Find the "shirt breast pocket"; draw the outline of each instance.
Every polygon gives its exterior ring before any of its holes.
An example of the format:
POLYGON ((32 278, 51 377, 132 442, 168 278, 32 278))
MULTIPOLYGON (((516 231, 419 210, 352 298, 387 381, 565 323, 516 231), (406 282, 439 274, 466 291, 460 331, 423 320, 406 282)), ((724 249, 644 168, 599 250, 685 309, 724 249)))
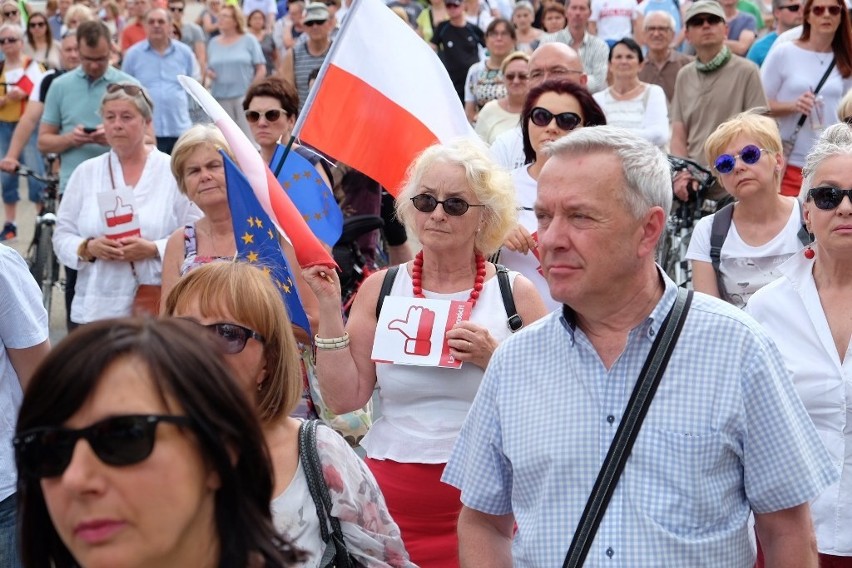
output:
POLYGON ((643 430, 638 438, 624 472, 629 500, 639 516, 647 518, 666 530, 681 535, 698 535, 721 520, 730 499, 736 499, 735 493, 742 491, 742 483, 733 483, 742 470, 736 466, 736 457, 729 449, 722 434, 710 433, 693 434, 654 429, 643 430))

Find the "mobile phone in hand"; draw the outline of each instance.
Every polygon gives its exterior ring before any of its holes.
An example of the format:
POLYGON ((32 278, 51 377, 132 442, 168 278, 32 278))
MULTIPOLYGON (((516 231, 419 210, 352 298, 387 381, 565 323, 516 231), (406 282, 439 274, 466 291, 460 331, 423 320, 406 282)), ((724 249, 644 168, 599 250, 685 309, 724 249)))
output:
POLYGON ((83 129, 84 133, 89 134, 93 133, 98 129, 95 127, 84 127, 83 129))

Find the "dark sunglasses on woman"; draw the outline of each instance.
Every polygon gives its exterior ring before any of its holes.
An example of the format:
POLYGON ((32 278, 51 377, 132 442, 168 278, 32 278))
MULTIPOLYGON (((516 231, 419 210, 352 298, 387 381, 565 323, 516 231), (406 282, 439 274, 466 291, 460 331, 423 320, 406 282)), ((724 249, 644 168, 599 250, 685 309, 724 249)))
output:
POLYGON ((737 155, 723 154, 717 157, 714 164, 715 169, 722 174, 729 174, 735 167, 737 158, 741 159, 745 164, 752 165, 756 164, 761 158, 763 150, 754 145, 747 145, 737 155))
POLYGON ((852 202, 852 189, 845 190, 831 186, 820 186, 815 188, 810 189, 808 193, 808 199, 812 199, 817 208, 824 210, 832 210, 838 208, 844 197, 848 197, 852 202))
POLYGON ((251 110, 245 110, 245 116, 248 122, 253 123, 257 123, 262 115, 268 123, 276 122, 283 116, 281 115, 290 116, 284 109, 272 109, 261 112, 251 110))
POLYGON ((821 16, 827 11, 831 16, 835 16, 839 15, 841 11, 841 7, 838 5, 834 5, 830 6, 811 6, 811 13, 817 16, 821 16))
POLYGON ((156 427, 161 421, 182 426, 190 426, 189 418, 182 416, 160 415, 124 415, 107 418, 82 429, 71 429, 58 426, 37 428, 23 432, 14 438, 13 443, 21 474, 33 478, 55 477, 62 475, 70 463, 77 443, 82 438, 86 440, 99 460, 111 466, 128 466, 144 461, 152 453, 156 437, 156 427))
POLYGON ((455 216, 461 216, 465 214, 470 207, 482 207, 485 205, 479 204, 470 204, 460 198, 452 197, 445 200, 441 201, 430 195, 426 194, 420 194, 411 198, 412 203, 417 210, 426 213, 432 213, 440 203, 444 210, 448 215, 455 216))
POLYGON ((530 120, 536 125, 540 127, 547 127, 555 117, 558 129, 565 131, 571 131, 581 124, 582 120, 578 114, 571 112, 566 112, 555 114, 548 110, 542 107, 534 107, 530 114, 530 120))

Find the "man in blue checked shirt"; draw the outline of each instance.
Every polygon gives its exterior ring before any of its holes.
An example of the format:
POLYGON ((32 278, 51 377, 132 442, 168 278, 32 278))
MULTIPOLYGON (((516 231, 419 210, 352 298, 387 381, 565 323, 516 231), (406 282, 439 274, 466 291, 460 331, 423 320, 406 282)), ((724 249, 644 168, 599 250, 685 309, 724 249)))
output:
MULTIPOLYGON (((551 157, 540 175, 536 210, 541 261, 553 297, 566 305, 504 342, 494 354, 444 474, 444 481, 461 489, 464 507, 458 521, 462 567, 561 567, 578 522, 651 345, 677 294, 675 284, 655 265, 655 249, 672 200, 670 171, 664 154, 626 130, 606 126, 580 129, 552 144, 551 157)), ((696 293, 680 337, 588 555, 585 567, 700 567, 750 568, 756 561, 748 530, 748 516, 754 511, 757 531, 768 567, 817 568, 817 554, 808 502, 839 476, 793 388, 776 347, 753 319, 718 299, 696 293)))

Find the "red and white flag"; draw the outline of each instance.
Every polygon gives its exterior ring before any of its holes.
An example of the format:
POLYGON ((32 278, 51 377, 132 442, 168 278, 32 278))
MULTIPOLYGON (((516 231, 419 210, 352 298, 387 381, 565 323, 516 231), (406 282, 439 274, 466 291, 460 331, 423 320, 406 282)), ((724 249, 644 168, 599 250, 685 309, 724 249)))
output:
POLYGON ((355 0, 323 65, 293 131, 298 139, 370 176, 394 195, 399 193, 407 169, 415 157, 429 146, 455 138, 475 135, 466 118, 461 103, 444 66, 430 46, 380 0, 355 0))

